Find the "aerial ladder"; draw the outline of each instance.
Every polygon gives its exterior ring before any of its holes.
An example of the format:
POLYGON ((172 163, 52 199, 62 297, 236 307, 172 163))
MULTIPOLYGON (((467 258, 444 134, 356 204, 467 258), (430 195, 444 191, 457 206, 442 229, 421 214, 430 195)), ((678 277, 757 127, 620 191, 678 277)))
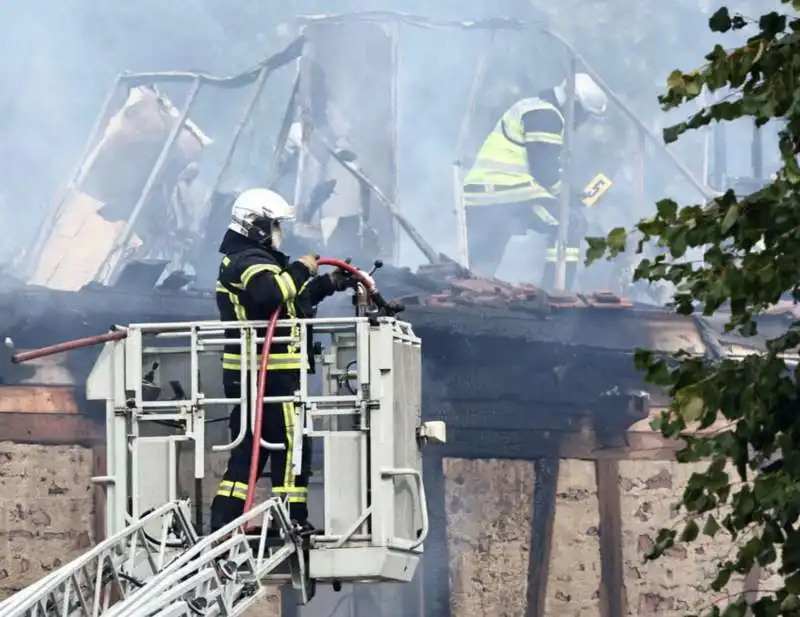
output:
MULTIPOLYGON (((266 593, 267 586, 290 585, 299 605, 311 601, 318 584, 411 582, 420 559, 429 527, 420 455, 425 444, 445 442, 445 424, 421 421, 421 343, 410 324, 396 318, 397 307, 382 300, 371 276, 364 274, 354 296, 356 316, 278 321, 291 335, 270 340, 295 345, 316 365, 302 363, 298 390, 290 397, 269 396, 268 383, 263 403, 292 403, 295 410, 293 464, 297 474, 302 464, 302 435, 323 442, 323 523, 313 534, 301 533, 292 523, 283 497, 270 496, 215 533, 203 535, 196 505, 179 486, 179 466, 188 461, 196 488, 206 475, 208 410, 240 405, 242 431, 229 443, 209 446, 211 451, 229 451, 245 438, 247 412, 253 426, 257 409, 259 362, 255 347, 271 336, 266 323, 202 321, 127 325, 110 332, 87 381, 87 399, 106 402, 108 475, 93 479, 106 490, 106 541, 0 604, 2 617, 232 617, 241 615, 266 593), (221 385, 220 357, 224 344, 239 343, 242 357, 242 399, 225 398, 221 385)), ((285 446, 260 440, 260 447, 274 450, 285 446)))

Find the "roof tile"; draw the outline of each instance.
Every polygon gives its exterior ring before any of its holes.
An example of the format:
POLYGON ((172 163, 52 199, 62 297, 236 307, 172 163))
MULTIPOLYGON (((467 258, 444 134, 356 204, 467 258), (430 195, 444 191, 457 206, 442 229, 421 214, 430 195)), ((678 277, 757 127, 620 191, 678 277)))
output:
POLYGON ((535 312, 548 312, 554 309, 595 308, 606 309, 632 308, 632 303, 623 297, 608 291, 595 292, 591 294, 574 294, 569 292, 547 293, 540 288, 529 284, 512 285, 496 279, 448 277, 443 283, 443 288, 440 292, 432 294, 421 294, 400 298, 406 305, 419 305, 453 307, 461 305, 488 306, 535 312))

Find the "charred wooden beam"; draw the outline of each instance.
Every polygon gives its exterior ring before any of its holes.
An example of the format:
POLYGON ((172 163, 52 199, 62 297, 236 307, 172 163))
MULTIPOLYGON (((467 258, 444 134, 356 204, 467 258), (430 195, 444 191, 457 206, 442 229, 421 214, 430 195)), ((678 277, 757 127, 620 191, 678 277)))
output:
POLYGON ((620 440, 624 445, 609 446, 599 442, 592 433, 575 430, 534 429, 513 431, 479 427, 465 427, 451 426, 448 422, 448 443, 437 447, 437 453, 441 452, 443 457, 474 459, 485 458, 530 460, 535 457, 589 460, 657 460, 674 461, 679 444, 653 432, 635 431, 620 431, 620 440))
POLYGON ((527 600, 525 617, 544 617, 547 586, 552 550, 553 525, 556 507, 556 500, 560 462, 559 458, 545 458, 534 461, 535 480, 533 498, 533 509, 527 585, 527 600))
POLYGON ((437 445, 436 451, 430 450, 423 459, 423 470, 430 527, 429 535, 426 541, 424 557, 425 578, 423 582, 426 612, 424 617, 451 617, 450 556, 447 529, 448 524, 445 503, 445 478, 442 457, 437 445))
POLYGON ((105 435, 101 426, 82 415, 61 413, 1 412, 0 417, 0 434, 4 441, 44 445, 74 445, 90 447, 105 441, 105 435))
POLYGON ((78 414, 78 408, 73 387, 69 386, 2 386, 0 390, 0 413, 32 413, 78 414))
POLYGON ((619 480, 618 461, 610 459, 602 459, 595 462, 600 524, 599 531, 601 566, 601 587, 600 591, 601 617, 622 617, 627 614, 624 579, 622 545, 621 498, 619 480))

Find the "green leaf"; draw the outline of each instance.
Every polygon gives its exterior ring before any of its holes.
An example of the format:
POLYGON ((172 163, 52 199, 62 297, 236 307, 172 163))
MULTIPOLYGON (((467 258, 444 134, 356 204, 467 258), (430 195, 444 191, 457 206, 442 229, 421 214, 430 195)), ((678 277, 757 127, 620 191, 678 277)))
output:
MULTIPOLYGON (((775 617, 800 614, 800 453, 800 415, 797 411, 800 369, 788 368, 778 355, 800 349, 800 326, 776 315, 764 316, 779 300, 800 296, 800 89, 796 86, 800 65, 800 14, 782 15, 790 1, 773 2, 771 11, 759 18, 757 31, 753 20, 721 8, 707 21, 711 30, 723 33, 748 27, 748 32, 725 36, 691 68, 673 70, 658 101, 665 112, 679 108, 705 90, 721 94, 702 109, 682 110, 685 120, 662 130, 668 144, 711 124, 745 120, 742 125, 759 127, 771 122, 761 141, 761 154, 750 148, 773 175, 747 187, 718 186, 721 196, 697 195, 690 203, 663 199, 655 204, 656 212, 631 226, 641 258, 634 269, 633 279, 645 283, 665 282, 672 290, 671 319, 654 310, 647 317, 655 351, 635 350, 633 361, 654 394, 672 402, 650 425, 666 437, 683 443, 674 455, 677 464, 712 461, 704 472, 691 473, 678 507, 695 519, 678 532, 661 530, 648 559, 657 559, 678 540, 691 542, 702 532, 727 556, 711 586, 718 592, 756 566, 775 568, 779 580, 773 594, 764 595, 753 607, 753 617, 775 617), (674 333, 668 349, 686 345, 687 353, 667 355, 655 334, 661 326, 674 333), (763 472, 757 465, 780 450, 787 456, 784 468, 763 472), (709 351, 701 356, 693 343, 699 337, 709 351), (686 259, 693 247, 704 253, 700 259, 686 259), (718 412, 728 421, 723 429, 715 425, 718 412), (713 319, 692 320, 696 311, 713 319)), ((733 589, 728 601, 708 611, 707 617, 744 617, 747 602, 733 589)), ((623 251, 630 237, 619 228, 606 238, 605 256, 623 251)), ((678 193, 678 175, 665 170, 661 195, 678 193)), ((736 144, 729 138, 727 149, 748 149, 750 143, 736 144)), ((663 48, 682 43, 675 36, 663 48)), ((790 2, 800 12, 800 0, 790 2)))
POLYGON ((607 243, 605 238, 599 237, 587 237, 586 240, 588 247, 586 255, 585 264, 587 266, 600 259, 605 255, 607 248, 607 243))
POLYGON ((684 73, 680 70, 676 69, 671 72, 667 78, 667 86, 669 89, 678 88, 682 87, 684 83, 684 73))
POLYGON ((658 214, 664 220, 672 222, 677 218, 678 205, 674 200, 668 199, 664 199, 657 202, 656 206, 658 214))
POLYGON ((788 593, 800 595, 800 572, 795 572, 790 576, 786 577, 784 583, 784 587, 788 593))
POLYGON ((724 33, 731 29, 732 21, 727 7, 721 7, 710 17, 708 23, 711 31, 724 33))
POLYGON ((680 542, 690 542, 695 541, 699 534, 699 526, 694 519, 688 521, 680 537, 680 542))
MULTIPOLYGON (((634 350, 634 364, 636 369, 640 371, 645 371, 653 361, 653 352, 645 349, 638 348, 634 350)), ((797 369, 800 373, 800 364, 797 369)))
POLYGON ((722 614, 722 617, 745 617, 747 613, 748 607, 746 599, 740 599, 735 602, 728 604, 722 614))
POLYGON ((787 19, 785 15, 778 14, 777 12, 771 12, 760 17, 759 22, 759 28, 770 36, 782 32, 786 29, 787 19))
POLYGON ((674 125, 676 126, 667 127, 663 129, 662 134, 664 143, 668 145, 677 141, 679 137, 684 131, 683 125, 674 125))
POLYGON ((771 475, 761 476, 757 477, 754 483, 753 490, 755 498, 760 502, 770 498, 772 496, 773 492, 777 490, 777 481, 775 477, 771 475))
POLYGON ((712 590, 719 592, 721 590, 727 585, 730 579, 733 572, 732 568, 723 566, 717 573, 715 579, 711 582, 711 586, 712 590))
POLYGON ((709 515, 703 528, 702 533, 707 536, 713 538, 720 529, 721 528, 713 515, 709 515))
POLYGON ((743 518, 747 518, 751 516, 757 507, 757 503, 752 493, 746 486, 739 494, 737 499, 735 501, 735 510, 737 515, 743 518))
POLYGON ((732 18, 732 30, 739 30, 745 28, 748 24, 747 20, 743 16, 739 15, 734 15, 732 18))
POLYGON ((688 229, 684 227, 675 228, 674 234, 669 243, 670 251, 673 258, 678 259, 682 258, 685 254, 688 247, 688 229))
POLYGON ((667 363, 663 360, 658 360, 650 365, 647 370, 646 381, 655 385, 666 385, 669 383, 671 375, 667 363))
POLYGON ((702 398, 698 396, 692 396, 682 408, 682 413, 685 420, 689 423, 698 421, 704 410, 704 402, 702 398))
POLYGON ((680 414, 687 423, 693 423, 698 421, 702 415, 705 409, 705 403, 702 397, 692 388, 686 388, 676 392, 674 398, 676 403, 679 408, 680 414))
POLYGON ((625 250, 627 241, 627 233, 625 229, 620 227, 612 229, 607 238, 608 250, 613 253, 621 252, 625 250))
POLYGON ((738 219, 739 213, 738 205, 734 204, 727 211, 721 225, 721 229, 722 233, 727 233, 736 223, 738 219))
POLYGON ((693 80, 688 81, 685 87, 685 91, 687 95, 691 97, 695 97, 701 93, 702 89, 702 82, 696 79, 691 79, 693 80))
POLYGON ((784 612, 792 612, 797 611, 800 607, 800 597, 794 594, 790 594, 780 603, 780 610, 784 612))

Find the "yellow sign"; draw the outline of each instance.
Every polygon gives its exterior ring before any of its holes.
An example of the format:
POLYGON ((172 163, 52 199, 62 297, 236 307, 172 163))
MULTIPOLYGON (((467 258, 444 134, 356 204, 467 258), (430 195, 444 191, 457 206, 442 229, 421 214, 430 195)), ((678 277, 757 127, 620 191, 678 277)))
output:
POLYGON ((613 182, 604 173, 598 173, 587 185, 584 190, 582 202, 587 207, 593 207, 608 190, 613 186, 613 182))

